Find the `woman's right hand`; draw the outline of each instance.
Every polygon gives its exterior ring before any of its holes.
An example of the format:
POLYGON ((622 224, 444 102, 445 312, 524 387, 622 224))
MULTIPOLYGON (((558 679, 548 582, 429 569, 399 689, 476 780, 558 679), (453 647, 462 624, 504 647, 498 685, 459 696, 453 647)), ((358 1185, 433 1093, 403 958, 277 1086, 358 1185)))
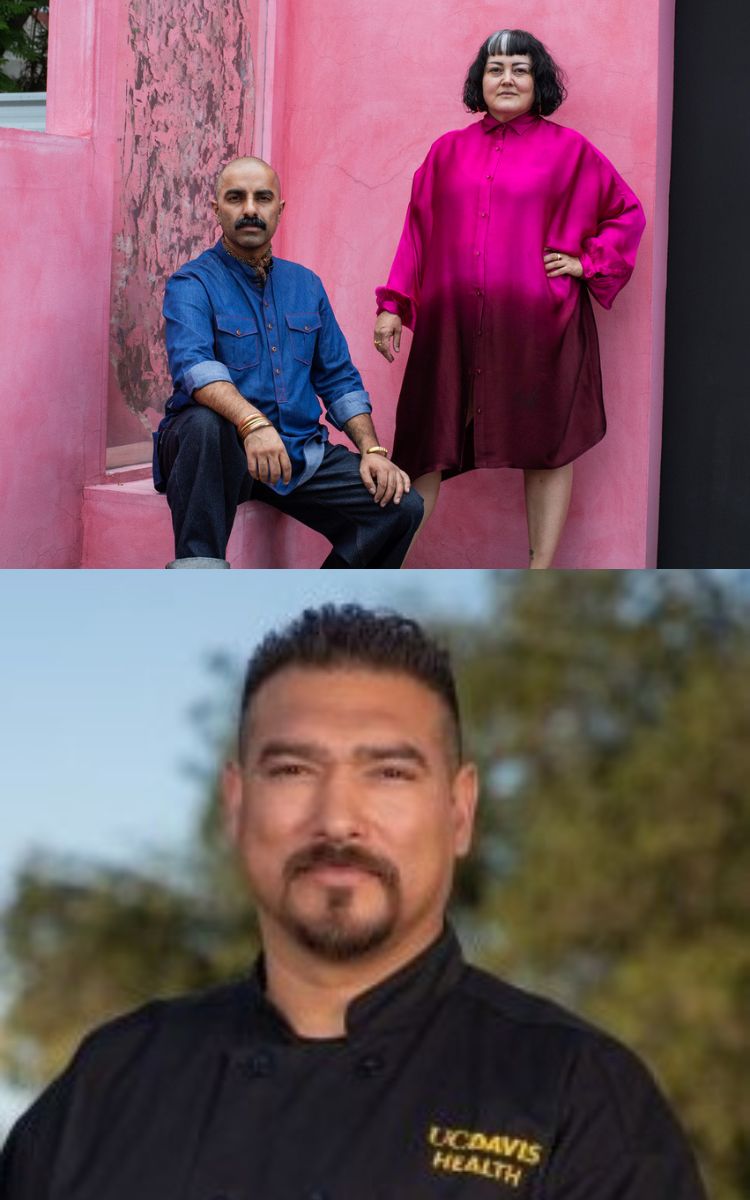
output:
POLYGON ((373 338, 377 350, 390 362, 394 362, 394 355, 391 351, 391 339, 392 341, 392 349, 397 353, 400 349, 402 326, 402 320, 398 315, 387 312, 381 312, 378 317, 375 326, 373 338))

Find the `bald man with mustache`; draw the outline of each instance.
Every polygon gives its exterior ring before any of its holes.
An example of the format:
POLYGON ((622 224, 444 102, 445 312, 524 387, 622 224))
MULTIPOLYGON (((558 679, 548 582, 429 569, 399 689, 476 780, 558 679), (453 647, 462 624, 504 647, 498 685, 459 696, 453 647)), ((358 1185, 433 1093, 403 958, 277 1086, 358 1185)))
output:
POLYGON ((391 461, 374 428, 370 402, 320 279, 310 269, 274 256, 271 243, 285 207, 279 177, 271 165, 255 157, 241 157, 225 165, 218 177, 212 205, 223 234, 215 245, 177 271, 167 283, 164 305, 167 349, 174 390, 154 439, 154 484, 167 495, 174 529, 176 555, 169 568, 227 568, 226 549, 238 504, 258 499, 323 534, 332 545, 323 568, 400 568, 423 515, 422 502, 406 474, 391 461), (331 443, 321 417, 321 401, 329 424, 348 435, 357 452, 331 443))

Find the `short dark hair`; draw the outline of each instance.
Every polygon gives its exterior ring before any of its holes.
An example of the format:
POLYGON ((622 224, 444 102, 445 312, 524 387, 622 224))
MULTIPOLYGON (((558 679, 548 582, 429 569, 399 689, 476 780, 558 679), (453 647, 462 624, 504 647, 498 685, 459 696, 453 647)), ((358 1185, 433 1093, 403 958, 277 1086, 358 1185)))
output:
POLYGON ((379 671, 404 673, 424 684, 442 700, 450 717, 456 758, 460 763, 462 751, 459 705, 449 653, 414 620, 389 610, 370 610, 356 604, 330 605, 307 609, 280 632, 272 632, 263 639, 248 662, 242 696, 239 723, 239 752, 241 761, 246 753, 246 715, 253 698, 263 683, 276 673, 288 667, 317 668, 363 667, 379 671))
POLYGON ((552 58, 545 46, 529 32, 522 30, 500 30, 493 34, 482 43, 475 59, 468 70, 464 85, 463 102, 470 112, 487 112, 487 107, 483 95, 482 83, 487 60, 491 55, 504 54, 512 55, 525 54, 530 56, 535 89, 535 108, 543 116, 550 115, 561 105, 567 95, 564 73, 552 58))

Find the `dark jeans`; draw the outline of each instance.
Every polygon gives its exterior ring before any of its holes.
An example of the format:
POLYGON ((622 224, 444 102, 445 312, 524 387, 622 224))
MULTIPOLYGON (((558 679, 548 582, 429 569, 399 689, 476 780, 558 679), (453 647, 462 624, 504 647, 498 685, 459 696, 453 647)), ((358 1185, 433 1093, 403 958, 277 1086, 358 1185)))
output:
POLYGON ((248 474, 245 454, 239 443, 234 425, 205 406, 195 405, 179 413, 161 435, 159 443, 159 462, 167 484, 166 490, 174 527, 176 560, 193 557, 224 558, 238 503, 251 499, 261 501, 289 515, 328 538, 334 550, 323 566, 399 568, 423 516, 422 498, 413 490, 398 504, 380 508, 367 491, 359 475, 359 456, 343 447, 326 444, 323 461, 313 477, 283 497, 248 474))

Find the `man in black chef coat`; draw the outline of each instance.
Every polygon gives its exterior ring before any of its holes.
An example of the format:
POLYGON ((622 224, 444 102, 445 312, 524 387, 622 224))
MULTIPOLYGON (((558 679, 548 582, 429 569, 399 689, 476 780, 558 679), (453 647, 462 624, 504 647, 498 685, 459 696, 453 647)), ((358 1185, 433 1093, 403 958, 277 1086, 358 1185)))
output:
POLYGON ((262 643, 248 666, 237 759, 224 775, 225 816, 255 899, 264 951, 249 978, 199 995, 152 1003, 97 1030, 86 1039, 69 1067, 16 1125, 0 1161, 1 1200, 483 1200, 512 1196, 548 1200, 702 1200, 704 1192, 684 1137, 645 1067, 621 1044, 557 1006, 466 965, 444 916, 456 859, 469 850, 477 795, 476 768, 463 760, 455 687, 447 658, 415 622, 347 606, 308 611, 292 626, 262 643))

